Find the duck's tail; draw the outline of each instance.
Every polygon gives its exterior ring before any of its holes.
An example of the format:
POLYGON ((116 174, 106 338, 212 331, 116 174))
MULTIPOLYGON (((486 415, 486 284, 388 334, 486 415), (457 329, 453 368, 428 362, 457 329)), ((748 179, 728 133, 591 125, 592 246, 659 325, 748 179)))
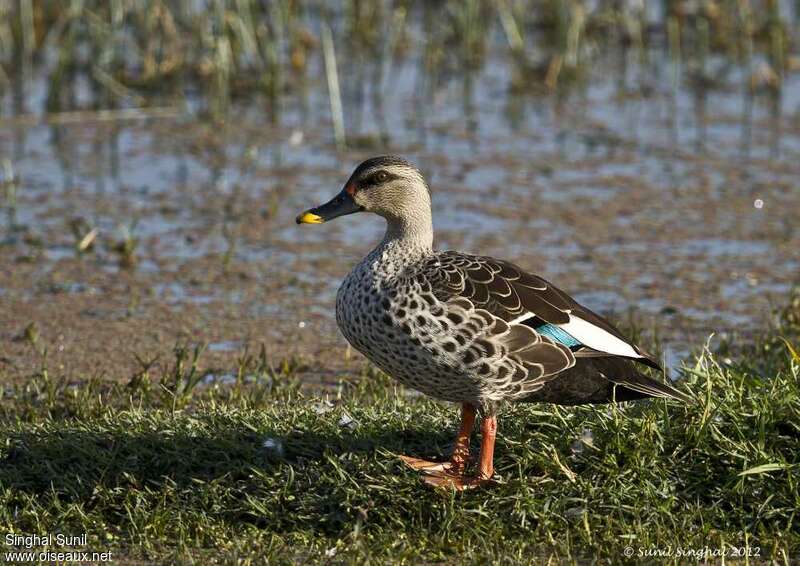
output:
POLYGON ((643 374, 636 369, 633 363, 625 359, 610 357, 606 358, 591 358, 591 363, 596 366, 600 375, 617 386, 616 391, 616 400, 622 401, 648 397, 669 398, 688 403, 693 400, 690 396, 680 391, 671 385, 662 382, 643 374))

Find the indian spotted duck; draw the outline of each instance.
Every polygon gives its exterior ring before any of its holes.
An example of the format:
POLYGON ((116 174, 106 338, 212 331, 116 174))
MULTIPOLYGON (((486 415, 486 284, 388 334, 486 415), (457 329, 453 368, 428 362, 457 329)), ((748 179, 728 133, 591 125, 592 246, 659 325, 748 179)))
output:
POLYGON ((422 472, 425 483, 460 490, 491 483, 498 411, 506 402, 546 402, 567 405, 633 400, 652 396, 687 401, 687 395, 638 371, 637 363, 660 369, 654 358, 629 340, 610 323, 547 281, 509 262, 489 257, 434 249, 430 190, 420 171, 405 159, 394 156, 377 156, 358 165, 341 192, 329 202, 297 215, 297 223, 319 224, 355 212, 372 212, 385 218, 388 227, 382 240, 345 278, 336 297, 336 321, 347 341, 379 368, 408 387, 438 399, 462 404, 462 421, 451 458, 445 462, 433 462, 409 456, 402 457, 407 465, 422 472), (469 444, 477 414, 481 417, 481 446, 476 473, 468 476, 469 444))

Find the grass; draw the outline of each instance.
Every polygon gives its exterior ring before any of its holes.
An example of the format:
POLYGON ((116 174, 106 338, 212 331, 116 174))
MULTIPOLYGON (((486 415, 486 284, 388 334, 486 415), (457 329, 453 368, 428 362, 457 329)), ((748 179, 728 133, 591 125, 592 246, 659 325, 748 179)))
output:
MULTIPOLYGON (((255 560, 271 562, 515 562, 545 559, 623 561, 626 547, 653 553, 656 549, 727 549, 749 548, 750 556, 785 563, 800 558, 800 362, 788 347, 800 338, 800 298, 783 314, 782 325, 748 347, 700 355, 685 371, 681 386, 697 399, 692 405, 653 401, 610 406, 567 408, 543 405, 511 406, 501 415, 496 464, 502 483, 493 489, 462 494, 429 490, 395 458, 399 452, 440 458, 448 453, 457 417, 456 408, 406 394, 383 375, 371 371, 343 380, 330 401, 303 391, 296 376, 301 367, 289 361, 272 368, 263 355, 244 354, 233 385, 206 384, 195 368, 202 349, 177 348, 175 366, 163 376, 153 376, 149 363, 127 384, 94 379, 80 384, 62 383, 43 370, 26 384, 7 389, 0 405, 0 528, 3 532, 87 534, 90 551, 112 550, 116 558, 170 562, 255 560)), ((675 553, 668 561, 686 563, 675 553)))

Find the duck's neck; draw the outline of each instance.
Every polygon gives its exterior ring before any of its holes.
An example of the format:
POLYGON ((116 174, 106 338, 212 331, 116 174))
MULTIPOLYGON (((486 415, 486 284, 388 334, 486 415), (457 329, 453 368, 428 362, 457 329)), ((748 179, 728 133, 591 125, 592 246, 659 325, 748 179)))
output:
POLYGON ((424 211, 399 217, 386 218, 387 222, 387 228, 383 239, 371 255, 380 262, 388 262, 393 263, 400 267, 405 264, 411 263, 431 254, 433 241, 433 230, 430 210, 424 211))

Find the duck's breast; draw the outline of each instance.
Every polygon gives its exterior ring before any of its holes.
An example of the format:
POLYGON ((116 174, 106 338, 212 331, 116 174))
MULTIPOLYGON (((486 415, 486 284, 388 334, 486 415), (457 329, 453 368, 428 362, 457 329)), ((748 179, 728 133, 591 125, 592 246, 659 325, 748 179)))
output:
POLYGON ((453 401, 472 400, 480 395, 480 383, 462 372, 453 354, 436 340, 444 331, 421 290, 419 283, 412 278, 374 278, 368 270, 354 269, 343 283, 337 295, 336 315, 339 327, 348 342, 382 370, 405 385, 437 398, 453 401))
POLYGON ((337 293, 336 302, 336 321, 341 331, 350 344, 363 353, 363 348, 368 344, 370 336, 374 333, 375 322, 374 317, 378 314, 377 305, 379 301, 379 288, 370 273, 367 265, 361 263, 354 268, 343 281, 337 293))

